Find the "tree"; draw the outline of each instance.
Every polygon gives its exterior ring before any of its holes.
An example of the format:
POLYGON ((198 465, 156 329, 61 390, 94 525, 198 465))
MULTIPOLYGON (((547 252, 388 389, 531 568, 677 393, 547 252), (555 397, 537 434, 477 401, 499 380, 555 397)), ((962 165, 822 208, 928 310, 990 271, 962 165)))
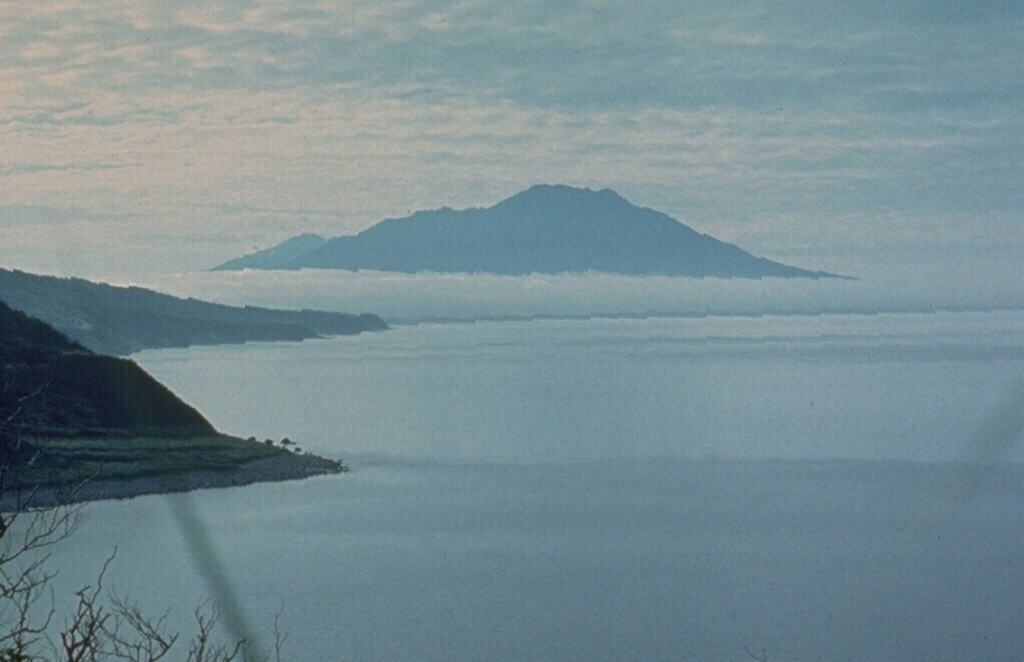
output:
MULTIPOLYGON (((146 614, 137 604, 116 596, 106 597, 104 583, 107 568, 115 559, 116 551, 108 558, 93 585, 75 591, 76 607, 59 622, 54 592, 49 583, 57 573, 48 569, 49 549, 69 539, 79 524, 80 505, 64 503, 55 507, 43 509, 26 509, 0 514, 0 662, 33 662, 39 660, 58 662, 101 662, 105 661, 154 662, 168 658, 181 638, 179 633, 167 630, 167 613, 157 617, 146 614)), ((226 644, 214 640, 214 628, 219 619, 217 606, 208 602, 194 610, 195 632, 183 652, 185 662, 246 662, 270 659, 255 655, 254 650, 245 639, 226 644)), ((284 638, 279 629, 279 612, 272 632, 274 643, 273 660, 280 662, 284 638)))
MULTIPOLYGON (((103 581, 109 566, 115 560, 116 548, 105 563, 94 584, 77 590, 74 610, 59 620, 51 581, 57 573, 49 567, 52 549, 71 538, 80 523, 81 504, 73 503, 77 485, 57 491, 57 505, 41 508, 32 507, 34 492, 19 485, 18 472, 35 459, 37 451, 22 439, 17 423, 26 396, 13 398, 10 383, 0 383, 0 662, 33 662, 45 660, 55 662, 155 662, 166 659, 175 650, 183 650, 185 662, 246 662, 270 659, 257 653, 244 638, 227 645, 214 639, 214 629, 219 617, 216 604, 208 603, 194 609, 196 631, 186 648, 175 649, 181 634, 167 631, 167 614, 157 617, 148 615, 136 604, 117 596, 106 596, 103 581)), ((273 626, 274 659, 279 662, 285 637, 279 629, 280 611, 273 626)))

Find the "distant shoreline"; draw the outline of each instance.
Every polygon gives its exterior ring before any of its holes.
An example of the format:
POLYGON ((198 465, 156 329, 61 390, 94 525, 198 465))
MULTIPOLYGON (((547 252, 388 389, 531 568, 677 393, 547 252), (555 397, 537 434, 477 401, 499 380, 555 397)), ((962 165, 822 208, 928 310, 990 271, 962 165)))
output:
POLYGON ((138 496, 186 492, 202 489, 233 487, 265 482, 277 482, 303 479, 319 475, 328 475, 345 471, 343 463, 311 455, 282 454, 256 459, 233 468, 216 470, 202 469, 160 475, 113 479, 99 479, 83 483, 68 496, 67 489, 61 486, 44 486, 19 492, 9 490, 0 496, 0 512, 6 513, 27 508, 49 508, 65 503, 130 499, 138 496))
POLYGON ((125 356, 141 350, 255 342, 297 341, 386 330, 389 326, 379 317, 369 313, 351 314, 332 311, 275 309, 256 306, 232 306, 188 298, 181 298, 138 287, 122 287, 80 279, 39 275, 0 268, 0 297, 9 306, 45 322, 83 346, 99 354, 125 356))

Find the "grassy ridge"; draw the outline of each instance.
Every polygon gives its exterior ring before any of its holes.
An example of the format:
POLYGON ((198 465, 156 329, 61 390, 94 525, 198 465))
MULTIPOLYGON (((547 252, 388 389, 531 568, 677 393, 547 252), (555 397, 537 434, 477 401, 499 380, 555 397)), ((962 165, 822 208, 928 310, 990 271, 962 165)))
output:
POLYGON ((202 470, 229 471, 253 461, 267 458, 293 456, 288 451, 265 444, 223 435, 212 435, 200 437, 176 439, 160 438, 117 439, 104 438, 50 439, 30 439, 31 443, 39 451, 35 461, 18 469, 14 479, 25 487, 78 484, 84 481, 130 480, 135 478, 169 476, 202 470))

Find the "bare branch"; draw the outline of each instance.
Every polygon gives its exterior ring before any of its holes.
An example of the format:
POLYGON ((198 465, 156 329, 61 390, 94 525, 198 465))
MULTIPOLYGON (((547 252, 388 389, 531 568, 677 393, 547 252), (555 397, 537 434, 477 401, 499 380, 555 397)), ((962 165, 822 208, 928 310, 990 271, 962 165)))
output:
POLYGON ((283 602, 275 615, 272 633, 274 637, 274 642, 275 662, 281 662, 281 654, 284 644, 288 637, 287 633, 282 633, 280 626, 280 620, 283 614, 284 607, 283 602))
POLYGON ((244 639, 236 642, 232 649, 223 644, 214 644, 211 640, 212 632, 219 619, 219 611, 216 605, 208 602, 194 611, 198 627, 198 631, 188 653, 187 662, 232 662, 245 654, 247 643, 244 639))
POLYGON ((178 639, 178 634, 169 635, 165 632, 166 626, 167 612, 157 619, 153 619, 144 615, 139 607, 114 596, 111 600, 111 607, 115 615, 114 623, 106 632, 110 646, 110 655, 115 658, 135 662, 157 662, 167 654, 178 639), (122 629, 125 625, 132 631, 131 635, 122 634, 122 629))
MULTIPOLYGON (((81 523, 81 505, 71 503, 83 482, 57 489, 58 507, 38 508, 32 506, 37 493, 34 488, 24 489, 16 482, 20 468, 35 461, 39 453, 26 459, 29 442, 23 445, 17 419, 24 414, 24 403, 40 394, 46 385, 17 398, 5 397, 14 392, 12 377, 0 370, 0 494, 8 512, 0 512, 0 662, 34 662, 47 659, 56 662, 161 662, 180 639, 179 634, 167 632, 168 611, 156 619, 145 614, 138 605, 115 596, 104 596, 104 578, 118 550, 106 560, 94 584, 73 593, 77 599, 73 611, 64 617, 64 627, 55 634, 56 601, 51 583, 57 572, 47 570, 53 548, 69 538, 81 523), (42 655, 38 648, 48 646, 50 655, 42 655)), ((216 604, 208 601, 194 611, 198 630, 187 651, 187 662, 250 662, 259 652, 243 638, 229 645, 216 640, 214 634, 220 616, 216 604)), ((275 662, 280 662, 286 635, 279 629, 283 606, 274 619, 275 662)))
POLYGON ((65 662, 94 662, 103 658, 107 651, 104 645, 107 641, 105 626, 110 616, 103 606, 96 603, 102 590, 103 579, 110 564, 116 555, 116 549, 104 564, 94 587, 85 587, 76 592, 78 599, 77 608, 69 623, 59 635, 65 662))

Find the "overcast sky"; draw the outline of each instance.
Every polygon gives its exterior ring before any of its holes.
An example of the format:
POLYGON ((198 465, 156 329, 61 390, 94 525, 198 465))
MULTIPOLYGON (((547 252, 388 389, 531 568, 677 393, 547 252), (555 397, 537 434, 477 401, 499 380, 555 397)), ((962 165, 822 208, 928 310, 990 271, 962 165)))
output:
POLYGON ((973 4, 946 0, 822 2, 539 1, 439 0, 154 3, 103 1, 34 2, 0 2, 0 265, 50 273, 125 277, 200 269, 306 230, 333 236, 354 232, 384 218, 423 208, 486 206, 540 181, 615 189, 634 203, 662 210, 693 227, 766 256, 824 269, 879 259, 998 259, 1009 268, 1024 267, 1024 10, 1018 1, 973 4))

